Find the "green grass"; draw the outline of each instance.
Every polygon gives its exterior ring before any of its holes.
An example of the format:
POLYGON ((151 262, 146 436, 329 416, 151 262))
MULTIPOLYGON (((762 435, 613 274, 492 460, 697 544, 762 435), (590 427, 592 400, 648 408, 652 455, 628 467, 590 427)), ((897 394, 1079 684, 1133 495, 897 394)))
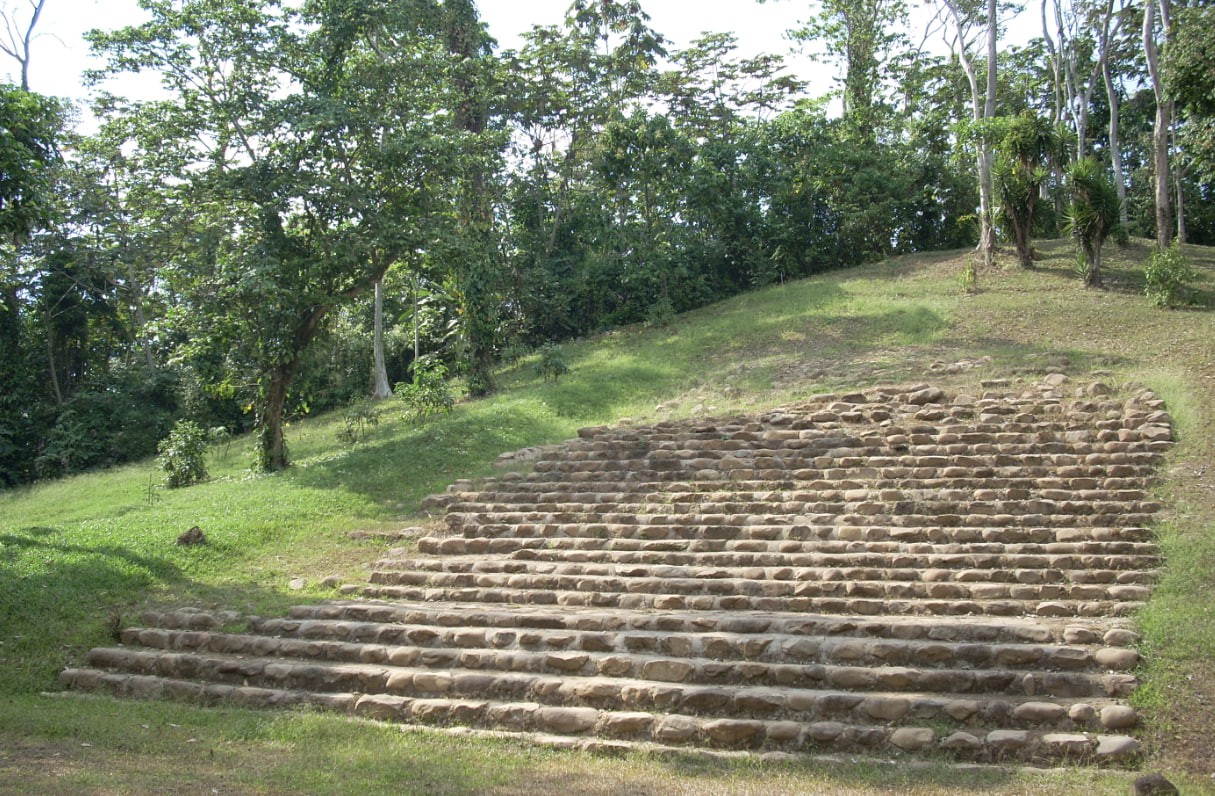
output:
POLYGON ((490 400, 460 403, 450 415, 415 424, 391 401, 365 441, 351 448, 337 443, 343 413, 308 419, 287 429, 295 468, 274 476, 250 476, 248 440, 211 451, 209 483, 166 491, 153 463, 0 493, 0 728, 0 792, 127 793, 168 792, 315 793, 730 792, 1126 793, 1131 775, 1117 772, 1000 773, 874 765, 851 766, 630 756, 614 759, 541 750, 515 743, 412 733, 332 716, 219 710, 42 695, 57 690, 56 675, 151 605, 189 605, 272 615, 293 604, 336 596, 320 579, 363 580, 384 543, 352 540, 347 532, 427 524, 419 501, 458 479, 490 476, 499 453, 569 438, 582 426, 695 415, 724 415, 785 404, 818 392, 861 388, 883 382, 929 382, 976 391, 981 378, 1036 377, 1060 369, 1078 384, 1094 379, 1148 384, 1167 400, 1181 440, 1159 489, 1171 506, 1160 536, 1169 566, 1140 622, 1148 661, 1136 702, 1149 720, 1142 734, 1153 750, 1145 765, 1163 768, 1176 783, 1199 792, 1215 769, 1205 695, 1215 684, 1215 424, 1215 253, 1189 248, 1200 275, 1193 308, 1173 312, 1152 308, 1142 293, 1147 243, 1109 251, 1109 288, 1086 291, 1074 273, 1070 244, 1046 242, 1037 268, 980 273, 975 293, 958 287, 965 252, 915 256, 754 292, 655 327, 631 327, 562 346, 571 373, 544 383, 527 358, 501 374, 502 391, 490 400), (197 524, 210 543, 189 549, 173 543, 180 533, 197 524), (301 576, 308 584, 301 592, 288 585, 301 576))

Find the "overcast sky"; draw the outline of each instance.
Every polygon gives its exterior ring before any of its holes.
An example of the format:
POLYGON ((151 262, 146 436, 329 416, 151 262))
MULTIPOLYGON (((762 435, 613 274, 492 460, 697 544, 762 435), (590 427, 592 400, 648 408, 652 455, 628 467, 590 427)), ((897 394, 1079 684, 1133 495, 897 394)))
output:
MULTIPOLYGON (((740 39, 739 53, 745 56, 766 52, 789 54, 791 44, 784 37, 784 32, 806 16, 808 5, 804 0, 773 0, 761 5, 752 0, 649 0, 642 5, 651 16, 651 26, 672 41, 676 47, 685 46, 704 31, 732 32, 740 39)), ((31 61, 30 80, 32 90, 45 94, 79 98, 85 93, 80 84, 80 73, 91 64, 82 35, 92 28, 113 29, 140 22, 142 18, 137 0, 46 0, 31 61)), ((519 34, 537 24, 559 24, 569 6, 569 0, 479 0, 478 7, 492 34, 504 49, 520 45, 519 34)), ((0 0, 0 6, 15 11, 21 20, 28 19, 27 0, 0 0)), ((0 67, 0 73, 15 81, 18 72, 14 61, 6 60, 0 67)), ((810 70, 799 63, 796 69, 804 79, 810 70)))
MULTIPOLYGON (((805 55, 794 52, 784 33, 806 18, 812 5, 808 0, 770 0, 762 5, 754 0, 643 0, 643 7, 651 17, 651 26, 670 40, 674 48, 684 47, 705 31, 733 33, 739 39, 739 56, 748 57, 764 52, 785 55, 794 74, 810 82, 809 95, 820 96, 833 88, 834 67, 811 62, 805 55)), ((86 94, 79 81, 82 71, 92 65, 82 35, 93 28, 113 29, 140 22, 143 18, 137 0, 46 0, 31 61, 30 82, 33 91, 55 96, 81 98, 86 94)), ((514 48, 520 45, 519 34, 538 24, 559 24, 563 18, 571 0, 478 0, 478 8, 490 31, 503 48, 514 48)), ((924 3, 914 2, 909 5, 916 16, 909 34, 918 42, 926 13, 924 3)), ((28 19, 30 0, 0 0, 0 7, 13 11, 22 21, 28 19)), ((0 76, 16 83, 17 67, 10 58, 0 64, 0 76)), ((109 87, 116 93, 139 93, 120 84, 109 87)))

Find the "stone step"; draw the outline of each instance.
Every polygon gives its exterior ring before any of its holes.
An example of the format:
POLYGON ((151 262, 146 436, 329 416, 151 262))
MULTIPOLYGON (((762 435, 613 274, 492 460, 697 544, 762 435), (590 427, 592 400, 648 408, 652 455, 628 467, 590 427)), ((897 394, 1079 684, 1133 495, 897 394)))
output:
POLYGON ((810 571, 808 578, 774 579, 761 568, 740 571, 718 570, 707 576, 687 567, 660 567, 647 570, 645 574, 600 574, 589 571, 556 571, 545 573, 520 561, 519 571, 468 571, 464 572, 373 569, 369 583, 376 585, 418 586, 438 590, 462 589, 538 591, 551 595, 567 592, 588 597, 593 594, 666 597, 811 598, 845 598, 879 600, 947 600, 1040 602, 1057 601, 1145 602, 1151 591, 1144 583, 1110 582, 1083 583, 1061 582, 998 582, 945 579, 924 580, 920 571, 868 569, 810 571))
MULTIPOLYGON (((828 567, 882 567, 930 570, 983 569, 1085 571, 1096 572, 1153 571, 1163 562, 1159 555, 1027 554, 1007 551, 1008 546, 999 545, 993 550, 976 550, 968 545, 949 552, 938 546, 930 546, 928 551, 905 545, 886 545, 884 549, 857 549, 851 545, 820 549, 817 545, 804 552, 710 550, 700 551, 640 549, 634 550, 558 547, 521 548, 497 554, 481 551, 475 561, 554 562, 621 566, 632 565, 669 566, 799 568, 828 567)), ((416 551, 395 549, 374 566, 386 569, 401 566, 403 561, 417 561, 416 551)), ((443 557, 443 566, 468 567, 467 555, 454 552, 443 557)), ((430 538, 426 554, 437 552, 438 540, 430 538)))
POLYGON ((1053 557, 1066 562, 1067 568, 1051 566, 1051 557, 1012 556, 983 558, 974 556, 930 557, 866 555, 792 556, 783 565, 776 554, 765 558, 778 560, 763 564, 745 561, 746 554, 723 556, 718 555, 684 554, 686 560, 665 560, 657 554, 650 561, 596 560, 569 561, 557 551, 527 551, 526 555, 430 558, 392 557, 379 559, 373 566, 373 583, 427 583, 432 575, 531 574, 541 576, 711 580, 734 579, 795 582, 816 581, 964 582, 980 584, 1151 584, 1159 572, 1145 568, 1110 569, 1100 568, 1106 561, 1093 561, 1086 567, 1073 558, 1053 557), (713 563, 727 557, 731 562, 713 563))
MULTIPOLYGON (((370 599, 420 601, 447 601, 525 605, 558 605, 566 608, 583 607, 614 608, 634 610, 690 610, 830 613, 867 616, 882 615, 965 615, 1071 617, 1130 616, 1143 607, 1143 601, 1133 599, 1130 591, 1123 592, 1119 599, 1002 598, 974 595, 967 597, 860 597, 860 591, 871 588, 874 593, 886 591, 880 583, 852 587, 855 596, 849 596, 846 584, 838 596, 822 594, 823 588, 805 584, 805 591, 820 592, 812 596, 768 596, 739 594, 723 589, 723 593, 679 594, 652 592, 591 591, 579 584, 569 591, 532 583, 524 588, 468 586, 435 587, 384 585, 368 585, 361 592, 370 599)), ((1137 586, 1115 587, 1126 590, 1145 588, 1137 586)))
POLYGON ((890 727, 883 723, 850 724, 838 721, 800 722, 776 719, 724 719, 660 712, 603 710, 590 707, 552 707, 533 702, 506 702, 487 699, 417 698, 379 694, 302 692, 283 689, 201 683, 155 676, 108 673, 93 669, 66 669, 60 676, 61 685, 80 691, 99 691, 132 698, 158 698, 255 708, 303 705, 385 721, 495 729, 513 732, 538 732, 570 738, 587 736, 688 747, 783 750, 801 753, 842 752, 893 754, 937 749, 961 760, 998 763, 1013 761, 1040 763, 1063 759, 1071 761, 1125 762, 1136 758, 1139 742, 1125 735, 969 728, 947 734, 927 726, 890 727))
MULTIPOLYGON (((944 537, 943 531, 933 535, 934 541, 904 541, 901 537, 872 540, 857 532, 860 538, 826 539, 649 539, 585 536, 546 536, 489 538, 456 536, 424 537, 418 540, 417 552, 428 555, 458 556, 467 555, 531 554, 547 551, 568 551, 572 553, 617 552, 638 552, 668 554, 743 553, 786 555, 846 554, 952 554, 975 555, 1007 553, 1011 555, 1108 557, 1117 556, 1138 559, 1154 567, 1161 562, 1158 546, 1151 542, 1116 541, 1012 542, 984 541, 978 534, 959 542, 944 537)), ((849 529, 842 534, 847 537, 854 536, 849 529)))
POLYGON ((437 628, 431 626, 323 621, 271 620, 258 625, 258 634, 130 628, 121 633, 124 645, 171 651, 186 651, 368 663, 424 664, 429 667, 459 666, 481 670, 520 671, 643 678, 655 664, 675 672, 675 660, 683 661, 681 682, 817 687, 827 684, 859 690, 899 688, 927 692, 963 693, 1048 694, 1060 697, 1110 695, 1124 688, 1125 676, 1107 677, 1109 672, 1129 672, 1140 662, 1135 650, 1117 647, 963 644, 923 641, 796 637, 765 634, 664 634, 652 632, 578 632, 467 627, 437 628))
MULTIPOLYGON (((526 631, 551 630, 561 634, 616 632, 662 635, 718 634, 741 638, 766 635, 801 638, 927 641, 950 644, 1105 646, 1128 647, 1138 640, 1122 621, 1098 618, 1081 623, 1063 619, 1003 617, 997 620, 979 618, 933 617, 931 622, 904 616, 870 617, 802 614, 742 613, 730 611, 663 612, 659 614, 625 611, 482 605, 448 602, 407 603, 354 600, 295 606, 284 619, 250 619, 250 625, 256 632, 307 635, 310 628, 324 628, 329 622, 353 627, 418 625, 440 628, 468 627, 526 631)), ((168 628, 185 627, 174 611, 167 614, 147 612, 140 619, 150 626, 168 628)))
POLYGON ((820 687, 772 686, 757 684, 702 684, 688 681, 688 660, 653 659, 643 665, 643 678, 598 675, 580 676, 553 663, 554 674, 519 670, 498 671, 452 666, 428 667, 395 662, 360 663, 272 658, 205 652, 175 652, 117 647, 92 649, 86 665, 99 671, 310 693, 353 693, 428 698, 466 698, 537 702, 548 706, 605 710, 676 711, 690 715, 728 715, 734 718, 887 723, 893 725, 928 722, 960 729, 973 726, 1077 732, 1093 732, 1135 725, 1135 713, 1103 695, 1079 698, 970 693, 918 693, 897 685, 897 690, 842 690, 820 681, 820 687))
POLYGON ((1124 515, 1125 526, 1111 525, 1090 517, 1088 526, 1044 526, 1042 514, 1024 518, 1020 523, 1009 516, 1007 523, 981 515, 890 518, 895 522, 884 522, 881 517, 820 515, 789 520, 782 518, 760 518, 753 515, 733 515, 728 519, 716 520, 645 522, 634 516, 623 522, 627 515, 609 514, 583 522, 489 523, 462 515, 448 522, 451 531, 469 538, 527 538, 662 539, 693 542, 717 539, 784 541, 845 541, 868 542, 886 541, 945 544, 983 542, 999 544, 1050 544, 1058 542, 1150 542, 1154 536, 1133 520, 1147 518, 1137 515, 1124 515))

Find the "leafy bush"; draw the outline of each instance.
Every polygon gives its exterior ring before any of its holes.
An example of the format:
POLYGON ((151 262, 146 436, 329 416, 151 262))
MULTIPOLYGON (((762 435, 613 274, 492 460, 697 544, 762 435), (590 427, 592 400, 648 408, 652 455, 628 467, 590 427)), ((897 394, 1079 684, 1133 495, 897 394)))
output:
POLYGON ((560 376, 569 372, 569 367, 565 361, 560 346, 550 342, 542 346, 539 350, 539 358, 535 366, 536 373, 543 377, 544 381, 558 380, 560 376))
POLYGON ((433 415, 450 413, 454 406, 455 400, 448 386, 447 379, 448 374, 446 365, 436 358, 424 355, 412 364, 413 382, 397 384, 394 392, 406 402, 412 415, 420 419, 433 415))
POLYGON ((380 418, 380 410, 369 401, 365 400, 350 407, 344 417, 344 427, 337 434, 338 441, 345 445, 352 446, 365 439, 373 427, 378 426, 380 418))
POLYGON ((1186 301, 1188 292, 1187 285, 1193 282, 1197 277, 1189 261, 1181 251, 1178 244, 1175 240, 1167 250, 1153 252, 1145 269, 1146 286, 1145 293, 1154 306, 1171 308, 1183 305, 1186 301))
POLYGON ((186 487, 204 481, 208 477, 205 460, 208 443, 208 433, 195 422, 188 420, 179 420, 173 427, 169 435, 159 443, 157 462, 167 474, 166 485, 170 488, 186 487))

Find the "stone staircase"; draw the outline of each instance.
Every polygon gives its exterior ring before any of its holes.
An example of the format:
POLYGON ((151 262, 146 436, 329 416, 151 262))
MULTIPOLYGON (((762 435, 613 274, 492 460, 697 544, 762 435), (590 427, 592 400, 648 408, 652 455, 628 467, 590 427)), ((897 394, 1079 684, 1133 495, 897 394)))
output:
POLYGON ((1058 378, 1016 390, 1004 381, 988 383, 982 396, 952 395, 925 385, 815 398, 756 417, 661 423, 649 428, 584 428, 577 439, 542 451, 527 474, 509 473, 478 487, 464 481, 426 503, 444 512, 450 535, 422 537, 414 549, 395 549, 374 565, 370 584, 343 588, 345 600, 294 607, 286 617, 264 618, 186 610, 148 614, 115 647, 91 650, 85 667, 62 672, 64 687, 132 696, 266 707, 310 705, 392 722, 529 734, 557 745, 602 748, 637 745, 816 754, 926 754, 979 763, 1130 762, 1138 755, 1135 711, 1127 705, 1139 660, 1130 617, 1147 598, 1162 561, 1149 528, 1160 507, 1146 490, 1171 443, 1170 419, 1153 393, 1131 387, 1121 395, 1098 383, 1073 391, 1058 378))

